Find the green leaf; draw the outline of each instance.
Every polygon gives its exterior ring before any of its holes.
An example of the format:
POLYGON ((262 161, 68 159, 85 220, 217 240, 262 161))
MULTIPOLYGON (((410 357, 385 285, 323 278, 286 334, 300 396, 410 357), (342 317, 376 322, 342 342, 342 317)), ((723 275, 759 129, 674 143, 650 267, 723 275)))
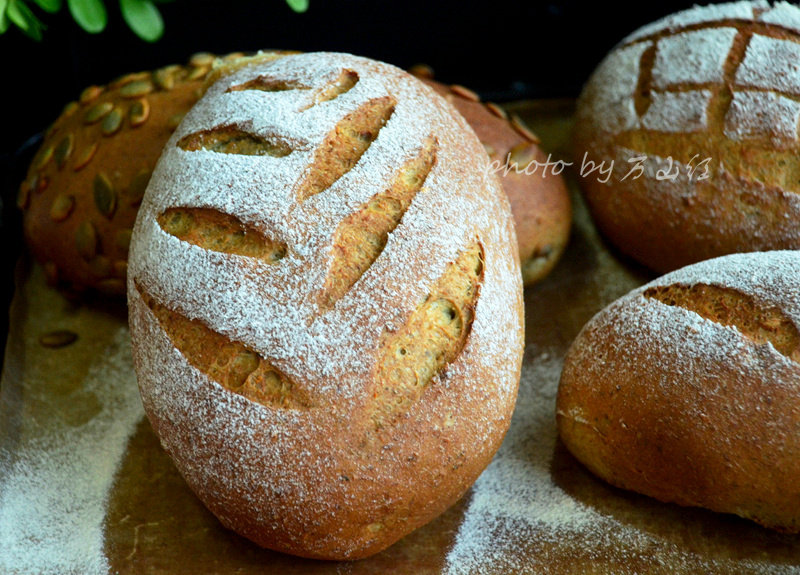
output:
POLYGON ((46 12, 51 13, 57 13, 61 9, 62 5, 62 0, 33 0, 40 8, 46 12))
POLYGON ((297 13, 303 13, 307 11, 309 7, 309 0, 286 0, 286 2, 291 9, 297 13))
POLYGON ((0 34, 5 33, 8 29, 10 25, 10 21, 7 15, 8 0, 0 0, 0 34))
POLYGON ((42 30, 44 26, 38 18, 37 18, 26 4, 20 0, 9 0, 8 8, 6 13, 10 21, 23 31, 27 35, 36 41, 40 41, 42 37, 42 30))
POLYGON ((92 34, 101 32, 105 29, 107 22, 107 15, 105 7, 102 0, 67 0, 68 6, 71 14, 80 27, 87 32, 92 34))
POLYGON ((120 6, 123 17, 130 28, 142 39, 149 42, 153 42, 159 39, 163 35, 164 29, 164 25, 163 20, 157 8, 151 0, 120 0, 120 6))

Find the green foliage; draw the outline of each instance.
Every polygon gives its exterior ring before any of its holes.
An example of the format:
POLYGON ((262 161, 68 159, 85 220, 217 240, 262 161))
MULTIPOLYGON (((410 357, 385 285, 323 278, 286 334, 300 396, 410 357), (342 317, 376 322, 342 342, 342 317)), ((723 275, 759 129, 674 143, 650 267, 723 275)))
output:
MULTIPOLYGON (((24 34, 39 42, 46 27, 33 10, 32 4, 47 13, 52 14, 59 12, 63 5, 62 0, 0 0, 0 34, 5 33, 12 24, 21 30, 24 34)), ((141 39, 148 42, 154 42, 161 38, 164 32, 164 22, 156 4, 172 0, 118 0, 121 13, 128 26, 141 39)), ((106 27, 108 18, 104 0, 66 0, 70 15, 82 29, 91 34, 101 33, 106 27)), ((285 0, 287 4, 294 12, 302 13, 308 10, 310 0, 285 0)))

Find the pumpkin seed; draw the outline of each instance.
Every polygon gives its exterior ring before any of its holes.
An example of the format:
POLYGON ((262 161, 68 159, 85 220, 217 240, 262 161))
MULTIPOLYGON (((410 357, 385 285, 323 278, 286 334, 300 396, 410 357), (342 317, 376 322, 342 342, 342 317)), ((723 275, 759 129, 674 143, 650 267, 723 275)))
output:
POLYGON ((63 168, 66 162, 72 153, 74 145, 74 137, 72 133, 68 133, 59 143, 54 150, 54 157, 59 168, 63 168))
POLYGON ((97 252, 97 233, 95 228, 92 223, 88 221, 84 221, 76 228, 75 237, 76 247, 79 254, 85 260, 90 261, 94 258, 97 252))
POLYGON ((137 80, 123 85, 120 89, 120 95, 125 98, 138 98, 148 94, 153 91, 154 87, 152 83, 148 80, 137 80))
POLYGON ((110 219, 113 215, 115 211, 117 203, 116 193, 112 183, 108 177, 103 172, 99 172, 96 176, 93 184, 95 205, 101 214, 110 219))
POLYGON ((80 103, 85 105, 90 103, 96 99, 104 90, 104 88, 94 85, 96 86, 90 86, 84 89, 80 95, 79 99, 80 103))
POLYGON ((101 130, 105 136, 110 136, 117 132, 121 128, 123 117, 123 111, 118 105, 105 117, 102 123, 101 130))
POLYGON ((142 72, 132 73, 120 76, 113 80, 108 85, 110 89, 115 89, 133 82, 146 79, 150 76, 149 72, 144 71, 142 72))
POLYGON ((252 351, 244 349, 239 352, 231 361, 228 373, 228 378, 227 382, 230 389, 236 389, 242 386, 246 381, 249 375, 258 368, 260 361, 259 356, 252 351))
POLYGON ((98 148, 98 143, 95 142, 84 148, 82 152, 78 154, 76 158, 74 167, 74 171, 78 171, 85 167, 91 160, 94 156, 98 148))
POLYGON ((54 153, 54 149, 52 146, 48 146, 40 151, 38 156, 34 165, 34 170, 42 170, 49 162, 52 158, 54 153))
POLYGON ((204 78, 209 71, 211 67, 193 67, 186 76, 186 80, 191 81, 198 80, 204 78))
POLYGON ((195 67, 209 67, 213 64, 216 59, 215 55, 205 52, 201 52, 195 54, 190 57, 189 64, 195 67))
POLYGON ((44 334, 39 337, 39 342, 43 347, 52 348, 59 348, 67 346, 73 343, 78 339, 78 335, 76 333, 69 330, 56 330, 44 334))
POLYGON ((508 120, 508 115, 506 111, 501 107, 495 103, 489 102, 485 104, 486 108, 496 116, 504 120, 508 120))
POLYGON ((27 181, 23 181, 19 188, 16 203, 17 207, 22 210, 26 209, 28 207, 30 199, 30 186, 27 181))
POLYGON ((133 178, 127 190, 126 196, 134 206, 140 204, 152 174, 151 170, 141 169, 133 178))
POLYGON ((510 164, 514 165, 515 163, 517 169, 522 170, 528 167, 535 158, 535 149, 531 142, 521 142, 510 149, 508 157, 510 164))
POLYGON ((71 195, 62 193, 57 195, 52 204, 50 210, 50 218, 56 222, 60 222, 68 218, 72 211, 75 205, 75 198, 71 195))
POLYGON ((409 73, 419 78, 424 79, 432 80, 434 77, 434 71, 432 67, 426 64, 419 63, 414 65, 409 68, 409 73))
POLYGON ((62 117, 67 118, 71 117, 80 107, 77 101, 72 101, 67 104, 62 111, 62 117))
POLYGON ((531 142, 535 144, 540 144, 541 142, 537 135, 530 130, 524 123, 520 117, 514 114, 511 118, 511 122, 512 126, 518 133, 531 142))
POLYGON ((88 109, 84 117, 84 124, 90 125, 99 121, 109 114, 113 108, 113 104, 110 102, 100 102, 88 109))
POLYGON ((175 85, 177 72, 180 71, 180 66, 172 65, 156 70, 152 76, 152 80, 159 89, 166 91, 173 89, 175 85))
POLYGON ((473 91, 461 85, 455 84, 450 86, 451 91, 458 96, 474 102, 480 102, 479 96, 473 91))
POLYGON ((132 104, 129 113, 130 122, 132 127, 137 127, 145 123, 149 116, 150 110, 150 104, 146 98, 141 98, 132 104))
POLYGON ((41 193, 47 187, 49 183, 49 179, 41 173, 36 173, 32 178, 29 185, 32 192, 41 193))

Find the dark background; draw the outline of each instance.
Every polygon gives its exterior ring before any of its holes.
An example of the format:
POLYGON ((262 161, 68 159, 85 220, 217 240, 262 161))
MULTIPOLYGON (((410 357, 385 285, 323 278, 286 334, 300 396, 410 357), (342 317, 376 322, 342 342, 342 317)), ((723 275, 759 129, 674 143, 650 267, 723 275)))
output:
POLYGON ((281 0, 179 0, 159 6, 167 28, 161 40, 150 45, 137 38, 122 21, 116 0, 104 0, 109 12, 109 24, 102 34, 88 35, 73 22, 65 6, 57 16, 36 12, 47 25, 42 43, 31 40, 13 27, 1 37, 3 122, 0 131, 0 162, 3 208, 0 229, 3 253, 0 263, 0 323, 3 319, 13 286, 11 270, 22 248, 19 217, 13 201, 39 134, 54 120, 67 102, 77 98, 84 86, 107 83, 121 74, 186 62, 193 53, 207 51, 218 54, 271 48, 307 51, 324 50, 349 52, 383 60, 405 68, 417 63, 426 63, 433 67, 439 80, 471 86, 485 98, 499 102, 527 98, 574 97, 600 59, 623 37, 640 26, 669 13, 692 6, 693 2, 637 3, 634 8, 606 3, 550 2, 508 2, 312 0, 308 12, 297 15, 281 0))

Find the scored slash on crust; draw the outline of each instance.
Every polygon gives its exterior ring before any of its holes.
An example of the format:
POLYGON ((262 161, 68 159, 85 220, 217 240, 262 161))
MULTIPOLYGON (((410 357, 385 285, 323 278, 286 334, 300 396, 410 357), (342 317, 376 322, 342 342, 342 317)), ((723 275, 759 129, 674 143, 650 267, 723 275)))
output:
MULTIPOLYGON (((374 379, 373 423, 377 430, 390 424, 420 398, 431 381, 460 355, 470 333, 484 269, 484 248, 477 239, 453 260, 397 332, 385 332, 380 344, 374 379)), ((333 240, 333 256, 319 300, 322 311, 331 309, 382 254, 391 232, 398 226, 436 164, 439 142, 433 134, 424 140, 419 150, 397 170, 387 189, 376 194, 337 225, 333 240)), ((256 352, 157 302, 137 284, 136 288, 176 348, 183 354, 188 363, 227 389, 266 406, 282 408, 309 408, 312 403, 294 383, 256 352)), ((372 98, 338 121, 323 139, 296 190, 300 202, 325 191, 357 165, 392 116, 398 103, 390 96, 372 98)), ((254 258, 274 265, 286 256, 287 245, 270 239, 233 216, 210 208, 170 207, 156 218, 162 230, 178 239, 207 250, 254 258)), ((183 136, 176 145, 188 152, 203 150, 224 154, 286 156, 294 150, 279 136, 267 138, 244 130, 235 125, 224 125, 183 136)), ((254 90, 269 92, 306 91, 311 88, 300 81, 263 76, 229 87, 227 93, 254 90)), ((359 81, 358 73, 344 68, 336 78, 316 91, 304 110, 336 98, 352 89, 359 81)))
POLYGON ((275 264, 285 257, 287 250, 286 244, 269 239, 259 232, 230 215, 209 208, 169 208, 157 217, 157 221, 161 228, 166 232, 181 240, 205 249, 218 252, 255 258, 269 264, 275 264))
POLYGON ((394 419, 409 409, 421 396, 434 377, 459 356, 465 345, 471 329, 483 274, 485 253, 480 241, 476 240, 446 267, 445 271, 431 288, 426 300, 412 312, 405 324, 396 333, 386 332, 381 343, 374 379, 375 386, 372 420, 377 429, 392 423, 394 419))
POLYGON ((250 400, 265 406, 284 409, 306 409, 313 406, 310 400, 294 382, 256 352, 212 330, 198 320, 191 320, 159 303, 136 283, 136 288, 139 294, 175 347, 184 357, 189 364, 223 387, 250 400))
POLYGON ((388 240, 389 234, 397 227, 416 195, 422 188, 435 163, 438 143, 434 137, 428 137, 418 154, 403 165, 395 175, 388 189, 375 195, 356 211, 341 222, 335 232, 333 246, 333 257, 321 297, 321 306, 328 309, 346 293, 375 261, 382 252, 388 240))
POLYGON ((186 151, 208 150, 213 152, 229 154, 262 156, 267 155, 280 158, 288 155, 294 150, 288 143, 278 138, 268 139, 262 136, 245 131, 234 125, 227 125, 186 135, 178 141, 178 146, 186 151))
POLYGON ((396 102, 390 95, 378 98, 371 99, 346 116, 327 134, 317 150, 313 161, 307 170, 305 177, 297 189, 297 194, 301 202, 328 189, 338 180, 352 169, 377 138, 380 131, 390 119, 395 110, 396 102))
POLYGON ((732 288, 701 284, 690 285, 674 284, 675 285, 653 287, 643 292, 646 298, 656 300, 666 305, 680 307, 696 313, 706 319, 722 325, 734 328, 744 336, 759 345, 770 342, 777 351, 791 360, 800 363, 800 333, 790 318, 774 307, 767 307, 760 304, 751 297, 732 288))

